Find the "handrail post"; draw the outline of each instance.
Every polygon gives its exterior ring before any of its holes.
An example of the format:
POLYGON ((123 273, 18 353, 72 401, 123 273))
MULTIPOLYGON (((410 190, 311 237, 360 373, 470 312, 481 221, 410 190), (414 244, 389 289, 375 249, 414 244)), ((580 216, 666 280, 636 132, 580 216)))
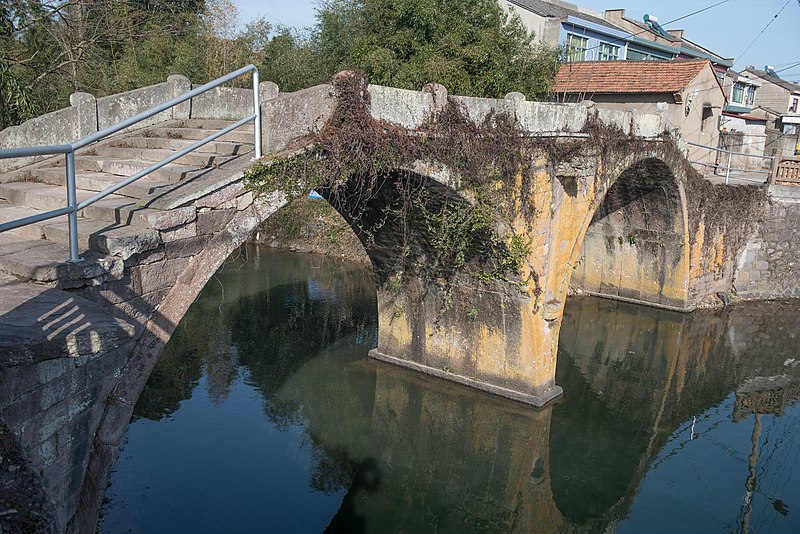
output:
POLYGON ((776 153, 777 151, 773 148, 773 154, 772 161, 770 167, 770 175, 769 173, 767 184, 771 185, 774 184, 778 173, 780 161, 780 156, 776 153))
POLYGON ((70 257, 68 261, 72 263, 78 262, 82 259, 78 256, 77 200, 76 187, 75 158, 74 150, 66 153, 66 169, 67 197, 68 205, 71 211, 68 215, 69 239, 69 251, 70 257))
POLYGON ((253 72, 253 101, 255 118, 254 121, 255 159, 261 159, 262 155, 262 126, 260 100, 260 96, 259 92, 260 88, 259 72, 256 68, 253 72))
POLYGON ((728 152, 728 162, 726 170, 726 173, 725 184, 728 185, 729 178, 732 160, 732 152, 728 152))

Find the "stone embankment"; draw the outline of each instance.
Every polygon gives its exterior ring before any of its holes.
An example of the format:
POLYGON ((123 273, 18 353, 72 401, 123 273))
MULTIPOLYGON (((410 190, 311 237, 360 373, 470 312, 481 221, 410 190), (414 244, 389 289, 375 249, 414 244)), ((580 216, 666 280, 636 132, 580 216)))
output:
POLYGON ((800 298, 800 278, 798 274, 800 267, 800 186, 772 185, 770 189, 770 200, 764 220, 740 256, 734 286, 736 297, 750 300, 765 299, 800 298))
POLYGON ((304 253, 313 253, 365 264, 370 263, 363 246, 354 233, 352 229, 335 209, 323 199, 315 198, 299 198, 283 208, 263 223, 252 237, 251 242, 304 253))

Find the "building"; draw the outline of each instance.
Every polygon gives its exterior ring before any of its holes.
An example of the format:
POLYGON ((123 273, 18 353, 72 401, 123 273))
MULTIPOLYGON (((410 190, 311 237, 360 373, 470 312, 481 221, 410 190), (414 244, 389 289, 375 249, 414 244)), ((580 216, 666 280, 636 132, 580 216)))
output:
POLYGON ((621 9, 607 10, 602 14, 559 0, 499 0, 500 4, 519 16, 527 28, 535 33, 536 39, 551 45, 564 47, 566 62, 591 61, 632 60, 644 61, 686 59, 708 59, 721 79, 732 65, 732 61, 722 57, 685 38, 682 30, 666 31, 659 25, 655 17, 647 17, 647 21, 640 22, 627 18, 621 9))
POLYGON ((753 93, 751 114, 766 120, 766 138, 765 155, 772 155, 793 156, 798 150, 798 144, 800 140, 800 85, 782 79, 772 73, 749 67, 739 74, 738 80, 758 85, 758 90, 753 93))
MULTIPOLYGON (((555 80, 554 91, 557 99, 561 101, 593 100, 600 107, 623 110, 634 109, 643 113, 665 113, 668 120, 679 131, 684 140, 711 147, 717 147, 719 142, 719 121, 725 101, 725 95, 717 73, 708 59, 677 61, 593 61, 566 63, 562 65, 555 80)), ((713 151, 689 146, 689 160, 712 166, 716 159, 713 151)))

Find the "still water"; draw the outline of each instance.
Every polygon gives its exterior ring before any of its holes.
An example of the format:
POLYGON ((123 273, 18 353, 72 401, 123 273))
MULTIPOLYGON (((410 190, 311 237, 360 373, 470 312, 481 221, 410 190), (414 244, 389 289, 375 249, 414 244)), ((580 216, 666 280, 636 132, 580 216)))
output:
POLYGON ((100 532, 346 532, 350 533, 587 532, 800 532, 800 306, 779 303, 742 306, 722 312, 674 313, 593 298, 574 298, 568 302, 561 334, 556 381, 565 389, 564 399, 539 411, 366 358, 377 337, 375 291, 368 269, 324 258, 249 247, 219 270, 187 314, 164 351, 138 403, 103 505, 100 532))

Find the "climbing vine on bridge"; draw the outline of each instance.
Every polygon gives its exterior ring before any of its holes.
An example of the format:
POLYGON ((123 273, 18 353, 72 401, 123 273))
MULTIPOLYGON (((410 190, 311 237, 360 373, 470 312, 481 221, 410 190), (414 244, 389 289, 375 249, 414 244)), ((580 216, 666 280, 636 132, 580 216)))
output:
POLYGON ((584 175, 596 181, 595 191, 617 159, 635 153, 647 142, 593 118, 586 122, 584 137, 570 140, 524 135, 513 116, 493 111, 480 123, 473 121, 454 99, 449 99, 427 123, 413 131, 374 119, 370 111, 370 97, 364 77, 351 72, 338 74, 332 82, 337 101, 331 117, 321 131, 286 153, 250 167, 245 176, 247 186, 260 194, 281 190, 292 200, 315 188, 349 221, 368 251, 381 250, 381 261, 373 261, 381 284, 410 272, 430 282, 447 284, 456 275, 465 273, 487 283, 502 281, 537 299, 541 291, 538 274, 527 264, 532 248, 528 237, 538 211, 551 208, 535 204, 537 180, 559 178, 567 195, 576 196, 582 177, 564 177, 555 166, 590 154, 596 166, 584 175), (442 179, 423 178, 438 174, 442 179))
MULTIPOLYGON (((316 189, 348 220, 369 251, 386 225, 397 227, 401 238, 391 243, 400 253, 392 265, 386 265, 385 282, 392 274, 410 272, 438 282, 447 281, 455 274, 468 270, 485 281, 504 280, 527 292, 527 281, 520 278, 526 256, 530 251, 525 239, 511 230, 513 218, 504 187, 510 180, 530 189, 534 176, 525 139, 507 114, 491 114, 482 125, 471 121, 454 102, 450 102, 424 127, 412 133, 401 127, 376 121, 370 114, 370 98, 364 77, 346 72, 333 80, 337 104, 329 121, 319 133, 293 152, 249 168, 245 176, 248 187, 257 192, 283 191, 291 200, 316 189), (452 179, 452 190, 424 179, 421 174, 444 171, 452 179), (412 252, 420 247, 420 239, 411 244, 414 231, 425 234, 424 262, 412 252), (415 172, 419 164, 430 164, 431 168, 415 172)), ((526 215, 533 217, 533 206, 525 203, 526 215)))

